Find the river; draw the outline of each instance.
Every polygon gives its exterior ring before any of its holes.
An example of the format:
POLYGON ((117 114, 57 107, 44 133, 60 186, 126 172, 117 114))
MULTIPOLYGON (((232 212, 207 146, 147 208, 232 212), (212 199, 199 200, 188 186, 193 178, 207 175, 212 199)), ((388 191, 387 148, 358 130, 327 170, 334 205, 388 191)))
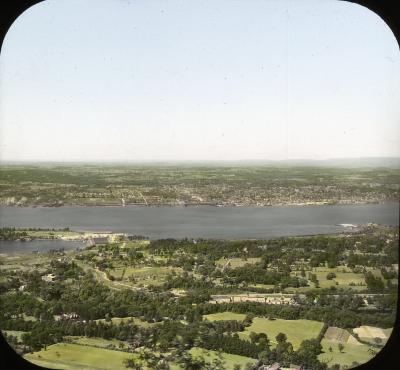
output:
POLYGON ((322 234, 338 232, 345 230, 340 224, 364 224, 369 222, 390 225, 399 225, 399 203, 384 203, 382 204, 307 206, 238 207, 216 207, 210 206, 188 207, 171 207, 167 206, 155 207, 128 206, 124 207, 101 206, 95 207, 75 207, 67 206, 55 208, 43 207, 0 207, 0 227, 7 227, 14 226, 18 228, 28 227, 43 228, 61 228, 68 227, 72 230, 79 231, 103 231, 122 232, 146 236, 152 239, 163 238, 224 238, 228 239, 263 238, 296 235, 322 234))

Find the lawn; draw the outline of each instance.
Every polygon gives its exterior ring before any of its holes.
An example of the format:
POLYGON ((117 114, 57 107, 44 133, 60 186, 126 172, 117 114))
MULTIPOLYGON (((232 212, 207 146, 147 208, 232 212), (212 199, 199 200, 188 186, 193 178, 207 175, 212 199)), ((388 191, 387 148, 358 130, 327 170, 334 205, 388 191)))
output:
POLYGON ((223 313, 218 313, 206 315, 203 316, 204 321, 206 319, 209 321, 228 320, 232 320, 243 321, 246 316, 245 314, 242 314, 230 312, 221 312, 223 313))
MULTIPOLYGON (((224 368, 228 370, 233 369, 235 364, 241 365, 243 369, 247 363, 254 364, 257 360, 248 357, 237 355, 230 354, 221 352, 222 359, 225 363, 224 368)), ((188 351, 195 357, 201 357, 210 362, 218 357, 218 352, 209 350, 205 350, 201 348, 195 347, 188 351)))
POLYGON ((50 346, 45 350, 25 355, 24 358, 38 365, 51 368, 66 369, 105 370, 125 370, 126 368, 123 364, 123 360, 127 358, 131 358, 134 354, 124 352, 86 346, 76 344, 64 343, 59 343, 50 346))
POLYGON ((349 366, 354 362, 365 363, 373 357, 368 351, 371 347, 363 344, 359 345, 355 344, 343 343, 344 347, 342 354, 338 348, 338 343, 333 342, 323 339, 321 342, 323 349, 324 353, 320 354, 318 357, 320 361, 328 362, 328 366, 332 366, 333 364, 337 364, 349 366), (330 346, 332 348, 332 352, 329 351, 330 346))
POLYGON ((299 347, 301 342, 306 339, 316 338, 320 332, 324 324, 322 322, 307 320, 286 320, 280 319, 270 320, 265 318, 255 317, 253 321, 252 325, 246 328, 244 332, 238 332, 239 336, 244 339, 249 339, 250 332, 262 333, 266 333, 272 345, 276 344, 275 338, 279 332, 286 334, 289 342, 291 342, 295 350, 299 347))

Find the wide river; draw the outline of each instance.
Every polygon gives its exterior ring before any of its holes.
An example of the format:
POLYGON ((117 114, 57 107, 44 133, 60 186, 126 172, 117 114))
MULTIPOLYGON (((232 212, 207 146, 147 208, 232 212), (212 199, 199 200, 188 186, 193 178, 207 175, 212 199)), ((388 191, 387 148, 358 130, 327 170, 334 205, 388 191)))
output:
POLYGON ((340 224, 364 224, 369 222, 390 225, 399 225, 399 203, 385 203, 383 204, 319 206, 283 206, 261 207, 214 207, 210 206, 188 207, 171 207, 167 206, 153 207, 130 206, 124 207, 72 207, 66 206, 57 208, 39 207, 0 207, 0 227, 13 226, 20 228, 25 227, 48 228, 61 228, 68 227, 72 230, 81 231, 104 231, 123 232, 142 235, 152 238, 222 238, 232 239, 249 238, 267 238, 281 236, 319 234, 338 232, 345 230, 340 224))

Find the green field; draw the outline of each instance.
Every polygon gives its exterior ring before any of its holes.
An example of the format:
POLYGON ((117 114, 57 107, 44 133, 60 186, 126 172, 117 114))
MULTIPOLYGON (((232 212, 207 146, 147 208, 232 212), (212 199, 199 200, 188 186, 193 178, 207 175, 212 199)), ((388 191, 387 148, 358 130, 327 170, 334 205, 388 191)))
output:
MULTIPOLYGON (((221 355, 222 359, 225 363, 224 368, 228 370, 233 369, 234 365, 240 365, 243 367, 249 363, 253 364, 257 362, 257 360, 248 357, 230 354, 222 352, 221 355)), ((200 348, 194 347, 189 352, 195 357, 202 357, 208 361, 211 362, 218 357, 218 352, 214 351, 205 350, 200 348)))
MULTIPOLYGON (((328 288, 334 286, 338 288, 350 288, 359 291, 366 290, 366 285, 364 275, 363 273, 354 273, 347 267, 339 266, 334 268, 322 267, 316 267, 309 271, 316 275, 319 282, 319 286, 322 288, 328 288), (331 272, 336 273, 336 277, 330 280, 327 279, 327 274, 331 272)), ((286 292, 298 292, 296 293, 305 292, 311 290, 315 288, 315 284, 310 282, 309 287, 289 288, 285 289, 286 292)), ((375 269, 369 268, 368 270, 372 272, 376 276, 380 277, 382 276, 379 269, 375 269)), ((290 274, 293 276, 300 276, 300 271, 294 271, 290 274)))
POLYGON ((353 362, 364 363, 374 357, 373 355, 368 352, 369 348, 373 348, 367 345, 359 344, 360 345, 354 344, 344 343, 344 348, 342 354, 338 348, 338 343, 333 342, 323 339, 321 342, 324 352, 318 356, 319 360, 323 361, 328 363, 328 366, 332 366, 334 364, 346 365, 347 366, 351 365, 353 362), (332 352, 329 351, 330 346, 332 348, 332 352))
POLYGON ((127 343, 125 342, 120 341, 116 339, 107 340, 102 338, 87 337, 79 336, 67 336, 64 338, 75 344, 79 344, 89 346, 106 348, 110 346, 114 346, 117 348, 127 348, 127 343))
POLYGON ((390 336, 393 329, 394 328, 390 328, 384 329, 380 328, 371 326, 360 326, 362 327, 355 328, 354 327, 353 332, 357 334, 362 341, 370 343, 376 343, 376 338, 380 338, 380 344, 383 345, 385 344, 390 336))
POLYGON ((324 338, 325 339, 332 342, 336 342, 347 343, 348 340, 350 336, 350 333, 346 330, 341 328, 335 327, 329 327, 325 333, 324 338))
POLYGON ((209 321, 228 320, 232 320, 243 321, 246 316, 245 314, 241 314, 230 312, 221 312, 223 313, 218 313, 206 315, 203 316, 203 319, 207 319, 209 321))
POLYGON ((222 268, 223 267, 229 262, 230 268, 235 268, 243 266, 246 264, 253 264, 257 263, 261 261, 261 258, 257 257, 251 257, 246 259, 242 258, 227 258, 223 257, 216 261, 217 266, 222 268))
MULTIPOLYGON (((275 338, 277 334, 281 332, 287 335, 288 341, 293 344, 294 349, 298 348, 303 339, 307 339, 316 338, 320 332, 323 326, 323 323, 318 321, 304 320, 286 320, 280 319, 270 320, 265 318, 255 317, 251 326, 247 327, 244 332, 238 332, 239 336, 243 339, 249 339, 250 332, 263 333, 267 333, 272 345, 276 344, 275 338)), ((229 312, 223 312, 203 316, 204 320, 212 321, 225 320, 235 320, 242 321, 246 315, 229 312)))
POLYGON ((41 366, 57 369, 63 369, 74 370, 78 369, 97 370, 125 370, 126 368, 123 364, 123 360, 127 358, 131 358, 134 354, 123 352, 75 344, 65 343, 59 343, 50 346, 45 350, 25 355, 24 358, 31 362, 41 366))
MULTIPOLYGON (((140 326, 146 328, 151 326, 155 324, 153 323, 149 323, 140 319, 136 317, 131 317, 124 317, 123 318, 115 317, 111 318, 112 323, 115 324, 120 324, 121 322, 126 323, 130 322, 131 320, 135 325, 140 326)), ((97 322, 106 322, 105 319, 97 319, 99 320, 94 320, 97 322)))
POLYGON ((16 337, 19 342, 21 342, 21 340, 22 334, 26 333, 23 331, 7 330, 2 330, 1 329, 2 333, 6 333, 8 336, 12 336, 16 337))
POLYGON ((133 267, 124 267, 120 266, 110 270, 110 275, 117 279, 121 279, 121 282, 115 281, 110 285, 117 286, 127 287, 132 286, 130 287, 150 286, 148 285, 159 286, 164 283, 167 276, 174 271, 179 275, 183 270, 178 267, 161 267, 155 266, 133 267))
POLYGON ((157 267, 148 266, 144 267, 119 267, 111 271, 112 275, 117 278, 121 277, 124 270, 125 270, 124 279, 128 278, 128 277, 132 276, 136 278, 144 280, 147 279, 159 280, 164 278, 165 276, 173 271, 179 273, 183 271, 181 268, 165 267, 157 267))
POLYGON ((271 320, 264 318, 257 317, 253 319, 253 323, 242 332, 238 333, 240 338, 248 339, 250 332, 262 333, 266 333, 272 345, 276 344, 275 336, 282 331, 287 337, 289 342, 291 342, 295 350, 299 347, 301 342, 305 339, 309 339, 316 338, 320 332, 324 324, 322 322, 307 320, 285 320, 281 319, 271 320))
POLYGON ((322 267, 318 267, 312 270, 314 274, 316 274, 321 288, 328 288, 332 286, 343 287, 350 287, 353 289, 366 289, 365 281, 363 273, 354 273, 343 267, 332 268, 322 267), (329 272, 333 272, 336 274, 336 278, 329 280, 326 277, 329 272), (350 286, 351 283, 357 284, 354 286, 350 286), (359 284, 364 284, 361 286, 357 285, 359 284), (344 269, 347 272, 343 272, 344 269))
POLYGON ((248 287, 251 288, 258 288, 269 289, 273 289, 275 286, 271 284, 265 284, 258 283, 254 284, 249 284, 248 287))

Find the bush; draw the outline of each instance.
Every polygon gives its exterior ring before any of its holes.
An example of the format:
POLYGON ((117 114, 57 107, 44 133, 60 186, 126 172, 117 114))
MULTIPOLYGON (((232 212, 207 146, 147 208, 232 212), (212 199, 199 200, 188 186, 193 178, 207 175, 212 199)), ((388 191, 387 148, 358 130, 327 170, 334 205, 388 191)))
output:
POLYGON ((336 274, 333 272, 329 272, 331 273, 328 273, 326 277, 328 280, 332 280, 332 279, 336 278, 336 274))

